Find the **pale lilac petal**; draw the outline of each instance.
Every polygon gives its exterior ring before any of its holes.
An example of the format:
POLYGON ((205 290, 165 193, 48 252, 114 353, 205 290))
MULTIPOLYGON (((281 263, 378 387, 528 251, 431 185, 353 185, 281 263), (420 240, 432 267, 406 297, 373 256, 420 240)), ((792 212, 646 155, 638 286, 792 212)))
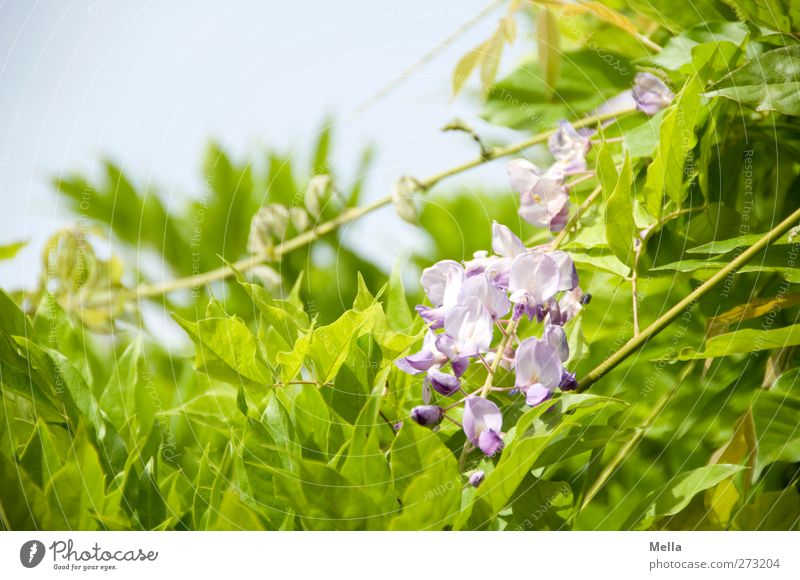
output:
POLYGON ((433 389, 443 396, 449 396, 458 391, 460 387, 460 380, 454 376, 438 371, 432 371, 428 374, 428 378, 433 389))
POLYGON ((479 275, 467 279, 461 287, 460 293, 458 297, 458 302, 463 303, 471 296, 476 297, 493 318, 503 317, 510 311, 511 305, 508 299, 506 292, 493 283, 484 275, 479 275))
POLYGON ((548 142, 548 146, 554 158, 568 167, 582 164, 585 170, 585 156, 591 148, 591 142, 589 138, 577 132, 573 125, 567 121, 563 120, 559 122, 559 128, 551 135, 548 142))
POLYGON ((458 357, 458 353, 456 344, 453 338, 446 333, 437 335, 436 340, 436 348, 446 356, 451 361, 458 357))
POLYGON ((482 484, 485 479, 485 473, 481 470, 477 470, 470 475, 468 479, 469 484, 473 487, 478 488, 482 484))
POLYGON ((419 315, 428 325, 432 329, 439 329, 443 327, 446 309, 442 307, 433 308, 425 305, 417 305, 415 309, 419 315))
POLYGON ((549 325, 545 327, 543 336, 544 340, 548 342, 558 353, 561 361, 566 362, 569 357, 569 350, 567 338, 565 331, 559 326, 553 325, 549 325))
MULTIPOLYGON (((631 90, 625 90, 609 99, 597 107, 590 115, 596 116, 604 116, 626 112, 636 108, 636 103, 631 90)), ((613 119, 607 122, 613 122, 613 119)))
POLYGON ((512 188, 519 193, 523 193, 531 190, 539 180, 542 174, 538 167, 526 160, 522 159, 515 159, 508 162, 507 169, 510 179, 512 188))
POLYGON ((516 236, 507 226, 497 223, 495 220, 492 225, 492 246, 493 252, 499 256, 507 258, 513 258, 520 254, 526 252, 526 248, 518 236, 516 236))
POLYGON ((422 373, 426 371, 436 364, 437 360, 434 354, 424 350, 407 357, 396 360, 395 363, 398 368, 404 372, 414 375, 422 373))
POLYGON ((537 251, 517 256, 512 264, 508 288, 511 293, 511 302, 522 302, 524 297, 528 297, 536 304, 541 304, 555 295, 558 290, 559 280, 559 272, 557 264, 547 253, 537 251))
POLYGON ((485 455, 490 457, 495 455, 495 454, 503 449, 504 445, 502 438, 495 430, 487 430, 482 432, 478 438, 478 442, 477 445, 485 455))
POLYGON ((549 253, 550 257, 554 260, 558 268, 559 274, 558 291, 567 291, 572 290, 577 287, 579 282, 576 268, 574 262, 567 252, 556 250, 549 253))
POLYGON ((496 258, 494 262, 487 267, 484 272, 485 276, 491 280, 496 286, 502 289, 507 289, 513 259, 509 258, 496 258))
POLYGON ((472 395, 467 397, 465 403, 463 419, 463 426, 465 434, 472 443, 477 446, 479 445, 479 438, 482 433, 490 430, 499 434, 502 429, 502 415, 498 407, 492 402, 488 400, 477 396, 472 395))
POLYGON ((457 352, 462 356, 468 356, 489 350, 493 336, 494 324, 491 315, 482 304, 479 299, 474 296, 469 296, 463 304, 459 304, 448 311, 445 317, 444 327, 446 334, 453 338, 457 352))
POLYGON ((470 361, 469 357, 458 357, 451 361, 451 367, 456 377, 461 377, 467 369, 470 361))
POLYGON ((467 278, 484 273, 489 268, 500 258, 494 256, 490 256, 487 251, 482 250, 474 252, 473 259, 466 262, 465 265, 466 276, 467 278))
POLYGON ((675 96, 672 92, 661 79, 652 74, 644 72, 637 74, 634 80, 634 84, 632 93, 638 109, 649 115, 653 115, 670 105, 675 96))
POLYGON ((569 220, 569 204, 567 200, 560 208, 557 212, 555 212, 550 221, 549 230, 553 233, 561 232, 566 226, 569 220))
POLYGON ((583 303, 584 296, 580 288, 576 288, 573 290, 565 293, 558 302, 560 313, 560 324, 564 324, 573 318, 579 313, 583 306, 584 302, 583 303))
POLYGON ((562 366, 558 351, 547 341, 532 337, 522 341, 517 350, 515 358, 515 386, 523 390, 527 389, 533 385, 539 384, 548 389, 554 389, 560 383, 562 366))
POLYGON ((443 260, 423 270, 420 282, 429 300, 434 307, 440 306, 443 302, 446 287, 448 283, 448 278, 452 271, 456 273, 452 275, 457 277, 459 272, 463 273, 463 267, 458 262, 451 260, 443 260))
POLYGON ((552 396, 552 391, 540 384, 534 384, 526 392, 526 404, 530 406, 534 406, 548 399, 552 396))

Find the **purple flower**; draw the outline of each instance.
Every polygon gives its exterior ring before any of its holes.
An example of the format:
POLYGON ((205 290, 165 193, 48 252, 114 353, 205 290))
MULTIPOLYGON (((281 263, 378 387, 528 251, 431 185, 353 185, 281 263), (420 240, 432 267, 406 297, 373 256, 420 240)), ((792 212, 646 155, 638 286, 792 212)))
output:
POLYGON ((540 251, 535 251, 518 256, 513 262, 509 279, 510 300, 518 306, 515 310, 515 316, 519 316, 524 312, 530 317, 538 315, 542 305, 558 292, 560 281, 559 267, 555 260, 548 254, 540 251))
POLYGON ((447 356, 438 350, 436 346, 437 335, 429 329, 424 338, 422 350, 412 355, 395 361, 396 366, 406 373, 414 375, 440 367, 448 362, 447 356))
POLYGON ((564 186, 552 179, 543 176, 532 189, 522 193, 519 214, 523 219, 535 226, 549 228, 551 232, 557 232, 562 230, 566 224, 569 213, 569 195, 564 186))
POLYGON ((559 384, 559 388, 563 391, 572 391, 578 387, 578 383, 576 379, 575 374, 570 372, 565 369, 562 369, 562 375, 561 380, 559 384))
POLYGON ((558 268, 558 275, 559 279, 558 286, 558 291, 567 291, 572 290, 578 286, 579 282, 577 271, 573 260, 567 253, 559 250, 548 252, 548 254, 555 262, 558 268))
POLYGON ((583 306, 588 300, 585 298, 590 297, 589 293, 584 295, 580 288, 577 287, 572 290, 565 293, 558 302, 559 314, 559 319, 555 320, 551 319, 551 323, 561 325, 565 324, 579 313, 583 306))
POLYGON ((548 341, 532 337, 522 341, 517 351, 515 359, 515 385, 518 389, 526 394, 526 404, 533 406, 549 398, 560 383, 562 374, 562 365, 559 353, 548 341))
POLYGON ((585 157, 591 148, 591 141, 588 137, 578 132, 569 121, 561 120, 558 129, 551 136, 548 142, 549 148, 557 163, 551 168, 550 173, 560 172, 563 176, 584 172, 586 168, 586 161, 585 157))
POLYGON ((503 441, 501 436, 502 424, 502 415, 498 407, 492 402, 480 397, 472 395, 466 398, 463 420, 464 431, 469 441, 488 456, 492 456, 503 448, 503 441))
POLYGON ((648 115, 653 115, 670 105, 675 96, 662 80, 652 74, 644 72, 636 75, 634 82, 633 93, 633 97, 636 103, 636 107, 648 115))
POLYGON ((473 259, 466 263, 467 278, 483 274, 498 287, 502 289, 507 288, 511 264, 515 257, 528 251, 519 238, 506 226, 493 222, 492 227, 492 248, 495 255, 491 255, 486 251, 474 252, 473 259))
POLYGON ((444 396, 449 396, 458 391, 460 387, 460 380, 455 376, 438 371, 431 371, 425 379, 438 393, 444 396))
POLYGON ((423 405, 414 407, 411 412, 411 418, 417 423, 422 426, 434 426, 440 423, 444 415, 444 411, 441 407, 434 405, 423 405))
POLYGON ((510 302, 505 291, 496 285, 484 273, 467 279, 461 287, 458 299, 458 304, 465 303, 471 297, 477 298, 490 315, 495 319, 505 316, 510 310, 511 306, 510 302))
POLYGON ((462 265, 452 260, 443 260, 424 270, 420 280, 424 290, 432 306, 417 305, 416 309, 422 318, 434 329, 442 327, 446 312, 455 305, 462 285, 466 275, 462 265))
POLYGON ((474 488, 478 488, 482 484, 485 479, 485 473, 481 470, 477 470, 470 475, 468 479, 469 484, 474 488))
POLYGON ((490 349, 494 328, 492 316, 476 296, 467 296, 463 303, 459 303, 447 312, 444 323, 445 334, 437 337, 436 347, 452 361, 486 352, 490 349))
POLYGON ((561 326, 553 325, 547 325, 544 330, 543 339, 555 349, 559 355, 561 362, 566 362, 569 357, 569 348, 566 334, 561 326))

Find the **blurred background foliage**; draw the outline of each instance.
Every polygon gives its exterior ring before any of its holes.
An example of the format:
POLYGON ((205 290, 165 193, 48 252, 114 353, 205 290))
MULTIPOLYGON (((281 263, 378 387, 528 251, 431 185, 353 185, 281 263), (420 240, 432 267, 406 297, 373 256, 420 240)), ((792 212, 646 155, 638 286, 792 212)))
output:
MULTIPOLYGON (((57 234, 44 256, 39 288, 0 292, 0 523, 5 529, 797 529, 800 517, 799 267, 792 233, 719 288, 583 395, 559 398, 551 417, 519 406, 504 408, 509 444, 499 460, 469 458, 467 470, 482 468, 489 476, 484 488, 466 487, 457 459, 465 437, 454 424, 432 433, 405 420, 419 398, 419 383, 393 368, 392 360, 415 346, 422 330, 412 306, 423 301, 418 286, 400 273, 422 269, 438 259, 469 259, 473 252, 490 248, 491 221, 505 223, 531 245, 548 240, 517 216, 518 196, 510 191, 466 191, 440 186, 420 197, 419 226, 429 237, 428 249, 385 271, 357 252, 368 241, 345 238, 338 229, 268 264, 280 276, 260 276, 257 268, 197 288, 146 296, 131 294, 141 284, 190 277, 247 257, 251 220, 261 207, 278 204, 306 212, 304 199, 313 176, 330 175, 334 188, 319 214, 288 224, 275 240, 276 245, 369 200, 359 178, 340 191, 338 169, 332 166, 330 129, 321 130, 308 165, 277 153, 243 162, 211 143, 201 166, 205 189, 181 205, 137 185, 137 179, 108 160, 101 176, 71 175, 53 184, 85 221, 57 234), (753 351, 747 334, 733 337, 725 356, 702 356, 715 336, 751 329, 788 329, 783 344, 753 351), (594 499, 590 494, 604 467, 623 454, 594 499)), ((639 314, 644 327, 800 205, 797 96, 756 110, 752 95, 724 93, 727 76, 768 51, 785 50, 794 75, 800 68, 794 58, 800 16, 790 3, 770 0, 771 11, 752 1, 582 2, 574 14, 556 2, 514 3, 482 51, 466 56, 456 70, 468 76, 478 70, 483 87, 481 117, 527 135, 550 129, 558 119, 579 117, 628 88, 637 70, 659 68, 678 93, 688 77, 698 75, 707 90, 719 90, 689 129, 695 140, 683 170, 681 200, 668 211, 687 210, 655 229, 638 263, 639 314), (557 36, 558 52, 535 50, 509 76, 493 78, 491 52, 514 40, 506 18, 530 18, 537 23, 554 9, 548 29, 535 25, 540 40, 557 36), (665 47, 655 55, 636 34, 665 47)), ((568 329, 578 378, 595 367, 632 335, 631 282, 605 237, 603 206, 582 216, 579 230, 566 239, 591 302, 568 329)), ((629 115, 602 132, 610 143, 621 137, 635 167, 633 188, 640 196, 649 177, 645 167, 668 143, 659 141, 668 110, 653 117, 629 115)), ((343 169, 362 177, 369 171, 372 151, 365 148, 359 167, 343 169)), ((584 183, 571 191, 576 208, 594 187, 584 183)), ((543 145, 525 152, 533 161, 547 157, 543 145)), ((18 246, 0 247, 0 259, 13 259, 18 246)))

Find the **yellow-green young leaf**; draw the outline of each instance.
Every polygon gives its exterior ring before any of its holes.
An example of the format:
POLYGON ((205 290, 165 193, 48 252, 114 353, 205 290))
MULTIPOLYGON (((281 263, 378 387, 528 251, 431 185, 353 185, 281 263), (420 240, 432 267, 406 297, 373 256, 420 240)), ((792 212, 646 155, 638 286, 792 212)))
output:
POLYGON ((453 72, 452 83, 452 96, 455 97, 460 93, 468 78, 480 63, 485 53, 487 42, 485 42, 471 50, 462 57, 457 64, 453 72))
POLYGON ((702 90, 702 84, 696 76, 688 80, 678 97, 674 106, 665 116, 661 124, 659 142, 653 161, 648 168, 644 191, 645 207, 655 217, 660 217, 663 211, 664 195, 679 205, 683 202, 686 191, 683 186, 685 174, 684 169, 689 152, 694 148, 696 141, 695 131, 700 109, 700 94, 702 90))
POLYGON ((485 51, 481 63, 481 83, 484 94, 488 93, 490 88, 495 81, 506 39, 503 29, 502 20, 497 29, 491 38, 487 42, 485 46, 485 51))
POLYGON ((560 36, 558 21, 552 10, 542 9, 537 16, 537 42, 539 65, 544 77, 546 94, 552 97, 557 83, 561 65, 560 36))
POLYGON ((18 253, 27 243, 26 241, 21 241, 6 245, 0 245, 0 261, 14 258, 18 253))
MULTIPOLYGON (((751 469, 748 476, 744 478, 744 496, 748 493, 750 480, 756 463, 757 453, 757 436, 752 414, 749 410, 737 420, 733 435, 725 445, 712 455, 710 464, 744 464, 751 469)), ((734 482, 734 477, 730 477, 705 493, 705 503, 711 520, 718 528, 724 528, 728 526, 733 510, 740 500, 740 494, 734 482)))
POLYGON ((617 183, 619 176, 618 172, 611 153, 610 146, 604 143, 598 151, 597 158, 596 169, 599 182, 603 190, 603 195, 606 200, 611 196, 617 183))
POLYGON ((626 152, 625 159, 613 192, 606 200, 605 218, 606 236, 609 246, 616 257, 623 263, 630 267, 633 262, 633 241, 635 234, 635 226, 633 214, 633 198, 632 187, 633 177, 630 159, 626 152))

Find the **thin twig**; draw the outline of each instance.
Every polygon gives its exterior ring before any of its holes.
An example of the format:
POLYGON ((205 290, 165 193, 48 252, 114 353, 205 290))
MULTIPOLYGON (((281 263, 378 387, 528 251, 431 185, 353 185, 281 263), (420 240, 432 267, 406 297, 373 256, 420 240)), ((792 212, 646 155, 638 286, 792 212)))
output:
MULTIPOLYGON (((363 206, 349 208, 336 217, 294 237, 274 247, 265 253, 252 255, 233 263, 236 270, 247 271, 267 261, 276 261, 288 253, 313 242, 344 224, 354 221, 392 202, 392 195, 388 195, 363 206)), ((418 181, 420 191, 426 191, 445 179, 499 158, 517 153, 537 144, 544 143, 555 130, 549 130, 508 146, 491 148, 487 153, 418 181)), ((133 298, 138 299, 162 295, 178 289, 197 288, 208 283, 228 278, 233 275, 233 271, 228 265, 202 274, 185 277, 158 284, 143 284, 131 292, 133 298)), ((577 128, 590 126, 614 118, 620 118, 635 111, 630 110, 614 113, 606 113, 589 116, 577 121, 573 125, 577 128)))
POLYGON ((667 327, 684 312, 684 310, 729 276, 733 274, 759 253, 788 231, 796 222, 800 221, 800 209, 798 209, 773 228, 754 244, 731 261, 646 328, 634 336, 617 351, 607 358, 591 371, 580 381, 577 391, 583 392, 632 354, 644 346, 648 341, 667 327))

